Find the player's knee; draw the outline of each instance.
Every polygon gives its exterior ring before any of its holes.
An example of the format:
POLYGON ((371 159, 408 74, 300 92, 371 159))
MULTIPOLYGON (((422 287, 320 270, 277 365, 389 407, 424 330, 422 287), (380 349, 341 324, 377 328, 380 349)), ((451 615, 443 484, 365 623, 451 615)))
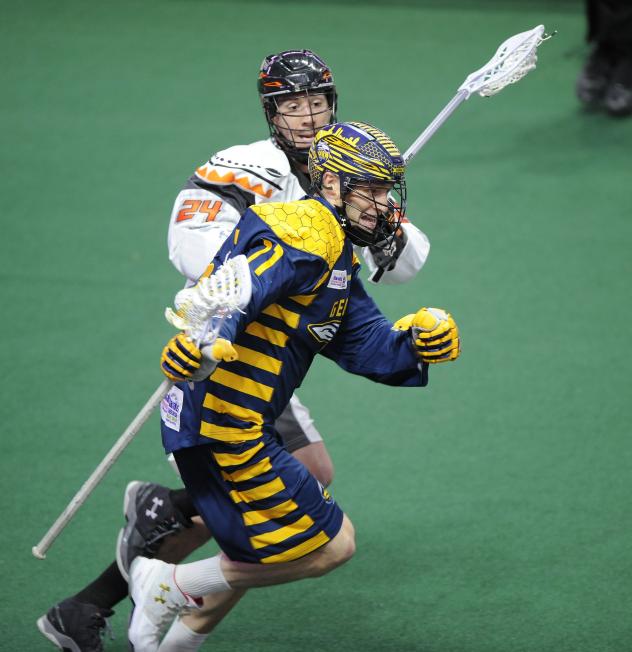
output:
POLYGON ((353 526, 348 518, 344 516, 343 525, 340 531, 336 536, 324 549, 324 554, 320 557, 320 561, 315 570, 314 576, 320 576, 324 575, 345 563, 355 554, 355 534, 353 526))

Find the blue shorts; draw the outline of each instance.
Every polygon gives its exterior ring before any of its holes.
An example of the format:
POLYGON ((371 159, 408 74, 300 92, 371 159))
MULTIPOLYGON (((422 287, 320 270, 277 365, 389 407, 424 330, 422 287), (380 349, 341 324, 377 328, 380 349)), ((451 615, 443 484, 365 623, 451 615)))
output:
POLYGON ((304 556, 324 545, 336 536, 342 526, 343 512, 328 492, 306 469, 279 444, 273 434, 263 434, 259 441, 234 444, 216 442, 173 451, 183 481, 200 515, 223 551, 231 560, 255 563, 274 563, 290 561, 304 556))

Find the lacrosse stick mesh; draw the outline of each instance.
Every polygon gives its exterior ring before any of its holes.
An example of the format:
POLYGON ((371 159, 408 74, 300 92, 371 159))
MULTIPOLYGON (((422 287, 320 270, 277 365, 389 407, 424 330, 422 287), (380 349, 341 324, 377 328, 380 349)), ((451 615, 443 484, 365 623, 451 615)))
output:
POLYGON ((197 342, 211 342, 217 337, 222 321, 235 312, 241 312, 249 302, 251 294, 251 276, 246 256, 240 255, 228 260, 211 275, 200 279, 195 286, 177 292, 174 303, 176 310, 167 307, 165 314, 167 321, 177 328, 183 330, 197 342))
POLYGON ((537 49, 541 43, 549 38, 544 32, 544 26, 540 25, 532 30, 514 35, 501 44, 494 56, 484 67, 469 75, 459 90, 466 91, 468 96, 474 92, 484 97, 495 95, 508 85, 516 83, 536 67, 537 59, 537 49))

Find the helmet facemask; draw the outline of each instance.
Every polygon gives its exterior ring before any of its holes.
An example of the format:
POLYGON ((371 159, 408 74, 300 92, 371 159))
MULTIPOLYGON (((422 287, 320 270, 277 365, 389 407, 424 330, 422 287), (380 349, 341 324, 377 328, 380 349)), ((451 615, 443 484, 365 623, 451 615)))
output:
MULTIPOLYGON (((309 173, 314 191, 322 195, 328 195, 323 186, 326 174, 334 174, 339 179, 338 198, 334 200, 337 206, 336 216, 341 226, 354 244, 365 246, 377 245, 381 248, 388 247, 398 229, 405 212, 406 203, 405 164, 402 156, 397 147, 387 134, 367 123, 350 122, 329 125, 318 132, 309 151, 309 173)), ((334 191, 328 184, 324 186, 329 190, 334 191)))
POLYGON ((406 187, 404 178, 399 179, 394 183, 388 183, 363 179, 354 179, 346 175, 341 175, 341 193, 342 207, 338 209, 342 226, 352 243, 361 246, 371 246, 379 243, 382 248, 388 247, 401 224, 406 208, 406 187), (383 195, 385 187, 389 188, 384 202, 378 195, 383 195))
POLYGON ((271 136, 280 148, 291 158, 302 164, 307 164, 310 141, 321 127, 330 122, 335 122, 337 95, 332 74, 326 63, 317 55, 309 50, 291 50, 267 56, 261 65, 258 83, 258 88, 271 136), (297 99, 297 104, 306 103, 295 111, 283 110, 283 100, 297 99), (314 99, 323 95, 328 106, 314 107, 314 99), (297 118, 307 118, 302 126, 290 125, 297 118), (308 143, 303 137, 306 133, 310 136, 308 143))
POLYGON ((283 93, 263 99, 263 104, 270 133, 277 144, 287 155, 302 164, 307 164, 309 148, 314 137, 319 130, 335 118, 336 93, 332 90, 326 91, 318 90, 314 91, 306 90, 296 93, 283 93), (301 125, 292 127, 291 122, 298 118, 301 125))

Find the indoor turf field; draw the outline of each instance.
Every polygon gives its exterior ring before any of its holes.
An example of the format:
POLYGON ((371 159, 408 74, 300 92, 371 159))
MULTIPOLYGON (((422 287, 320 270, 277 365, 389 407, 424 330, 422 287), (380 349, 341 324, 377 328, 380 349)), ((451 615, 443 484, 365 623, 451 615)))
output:
MULTIPOLYGON (((124 486, 133 478, 177 486, 177 479, 163 459, 155 414, 43 560, 34 560, 30 551, 160 381, 158 354, 172 331, 161 315, 182 282, 166 257, 166 229, 173 199, 189 174, 215 150, 267 136, 255 86, 258 64, 267 53, 302 46, 322 54, 334 70, 340 98, 339 118, 370 121, 388 132, 404 149, 450 98, 465 76, 487 61, 504 38, 542 23, 559 34, 541 47, 537 70, 493 99, 471 98, 447 123, 409 168, 409 214, 433 242, 430 259, 416 282, 370 290, 392 320, 427 304, 449 308, 461 328, 464 352, 458 362, 433 369, 427 390, 388 389, 349 375, 318 359, 299 395, 311 409, 337 467, 333 493, 357 527, 356 558, 326 578, 249 593, 202 648, 216 652, 324 652, 625 652, 632 649, 632 520, 631 365, 632 119, 619 121, 580 110, 573 85, 586 53, 582 3, 527 0, 346 2, 158 0, 94 2, 36 0, 3 3, 0 23, 2 158, 1 300, 3 541, 0 649, 21 652, 53 650, 34 623, 53 603, 77 591, 112 561, 124 486)), ((127 603, 118 606, 106 651, 126 650, 127 603)))

